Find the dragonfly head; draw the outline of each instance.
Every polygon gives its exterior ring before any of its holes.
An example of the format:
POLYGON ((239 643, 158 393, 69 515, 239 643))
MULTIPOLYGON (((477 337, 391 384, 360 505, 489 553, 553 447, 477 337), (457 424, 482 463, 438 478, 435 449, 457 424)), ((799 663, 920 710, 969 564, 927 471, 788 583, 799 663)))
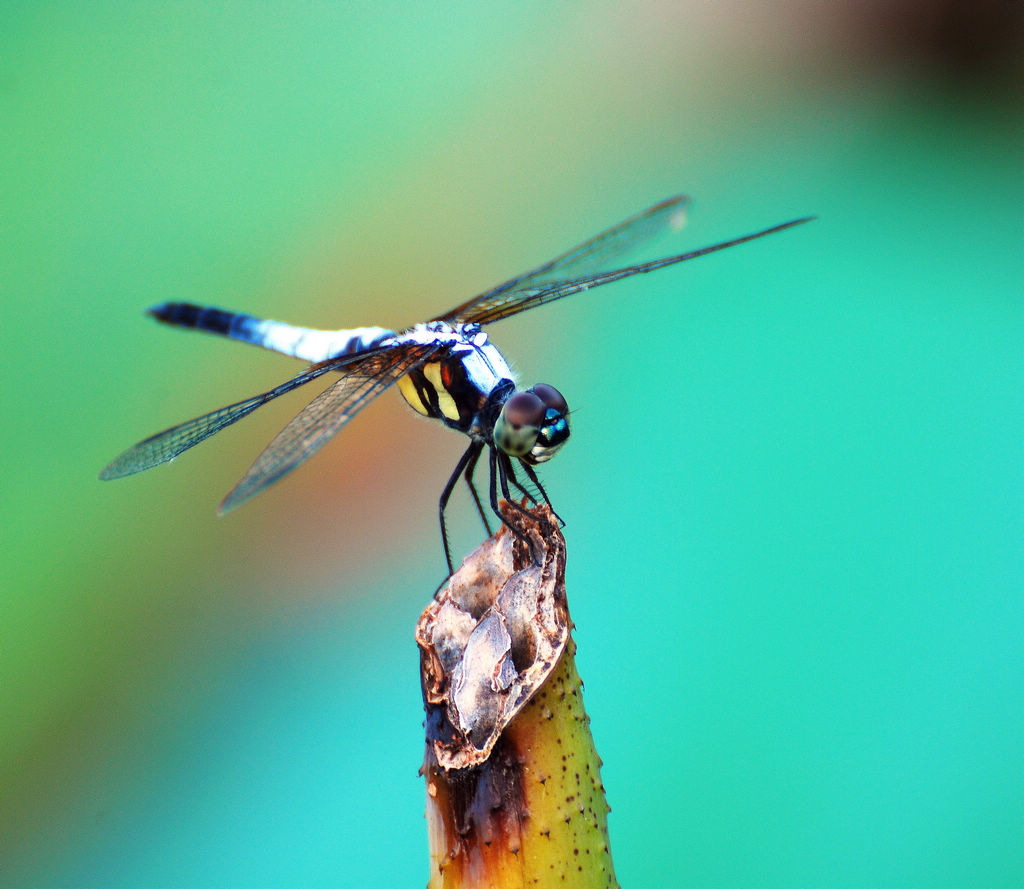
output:
POLYGON ((548 461, 569 438, 568 405, 561 393, 551 385, 539 384, 530 389, 514 394, 505 401, 494 425, 493 438, 495 444, 500 450, 533 465, 548 461))

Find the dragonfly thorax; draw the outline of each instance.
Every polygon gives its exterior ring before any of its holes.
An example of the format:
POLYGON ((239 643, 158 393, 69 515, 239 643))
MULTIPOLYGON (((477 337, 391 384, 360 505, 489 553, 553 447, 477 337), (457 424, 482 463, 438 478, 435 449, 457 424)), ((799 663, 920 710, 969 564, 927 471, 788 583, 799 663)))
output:
POLYGON ((454 326, 444 322, 435 321, 417 326, 395 337, 398 342, 439 343, 448 346, 437 357, 418 367, 399 380, 399 388, 406 401, 419 413, 437 419, 477 440, 496 447, 502 452, 534 465, 549 460, 569 437, 568 408, 564 398, 554 387, 543 384, 517 392, 513 373, 503 356, 477 324, 454 326))
POLYGON ((437 356, 398 380, 401 394, 414 410, 426 416, 434 418, 475 438, 490 436, 493 418, 487 416, 497 399, 504 400, 515 389, 514 376, 506 360, 477 324, 454 326, 441 321, 418 325, 395 337, 400 342, 438 343, 447 346, 437 356))

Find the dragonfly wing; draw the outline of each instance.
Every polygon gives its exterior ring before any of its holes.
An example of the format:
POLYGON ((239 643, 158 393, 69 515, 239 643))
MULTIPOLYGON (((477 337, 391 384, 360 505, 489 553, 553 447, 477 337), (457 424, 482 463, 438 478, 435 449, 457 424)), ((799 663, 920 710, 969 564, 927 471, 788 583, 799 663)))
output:
POLYGON ((508 291, 490 297, 473 308, 470 320, 483 324, 499 320, 570 295, 638 274, 646 273, 734 246, 810 221, 817 217, 805 217, 784 223, 750 234, 684 253, 618 269, 598 272, 564 280, 537 282, 533 280, 526 284, 519 285, 508 291))
POLYGON ((471 299, 441 316, 438 320, 472 322, 481 320, 479 316, 498 305, 503 305, 516 294, 537 287, 546 281, 571 279, 594 274, 607 266, 612 259, 637 247, 646 240, 667 230, 681 228, 685 218, 685 208, 690 200, 685 196, 677 196, 666 200, 621 223, 548 262, 471 299))
POLYGON ((342 378, 321 393, 293 418, 269 444, 221 504, 218 511, 223 514, 236 508, 261 492, 303 463, 330 440, 358 411, 400 378, 422 364, 444 346, 436 342, 393 347, 355 362, 346 367, 342 378))
POLYGON ((138 443, 121 454, 102 470, 99 477, 104 481, 137 473, 173 459, 178 455, 246 416, 269 401, 287 393, 331 371, 343 370, 346 365, 363 357, 350 355, 320 363, 271 390, 195 418, 152 436, 138 443))

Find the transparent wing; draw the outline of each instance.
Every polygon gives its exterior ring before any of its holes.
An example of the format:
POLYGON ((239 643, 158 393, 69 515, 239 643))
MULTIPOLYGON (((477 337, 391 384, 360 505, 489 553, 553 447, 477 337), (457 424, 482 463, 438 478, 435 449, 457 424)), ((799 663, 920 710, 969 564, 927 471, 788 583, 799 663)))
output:
POLYGON ((445 321, 478 321, 478 313, 511 300, 518 293, 555 279, 562 280, 591 276, 607 266, 611 259, 635 248, 648 239, 667 230, 680 228, 685 220, 685 208, 689 201, 687 196, 677 196, 666 200, 615 226, 541 266, 514 278, 454 308, 437 319, 445 321))
POLYGON ((223 514, 236 508, 258 494, 303 463, 322 447, 363 407, 401 377, 421 365, 445 345, 436 343, 396 346, 361 360, 346 368, 344 377, 325 390, 296 415, 269 444, 221 504, 218 511, 223 514))
MULTIPOLYGON (((102 470, 99 477, 103 480, 115 479, 143 471, 168 461, 251 413, 271 400, 287 393, 331 371, 344 371, 345 367, 366 357, 362 355, 348 355, 320 363, 271 390, 203 415, 163 431, 138 443, 121 454, 102 470)), ((389 350, 381 349, 368 354, 373 355, 389 350)))
POLYGON ((638 274, 646 273, 738 245, 809 221, 817 217, 805 217, 784 223, 747 235, 677 255, 622 268, 564 280, 537 283, 533 281, 497 295, 489 297, 473 307, 462 319, 483 324, 499 320, 570 295, 638 274))

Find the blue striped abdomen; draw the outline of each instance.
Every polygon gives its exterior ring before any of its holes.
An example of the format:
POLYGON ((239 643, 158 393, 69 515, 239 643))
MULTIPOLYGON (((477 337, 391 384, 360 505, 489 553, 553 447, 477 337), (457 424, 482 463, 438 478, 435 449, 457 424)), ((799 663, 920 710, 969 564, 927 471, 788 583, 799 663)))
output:
POLYGON ((163 303, 148 310, 158 320, 176 326, 208 332, 256 345, 314 363, 344 354, 351 354, 371 348, 395 333, 379 327, 369 327, 331 331, 300 327, 277 321, 262 319, 250 315, 186 303, 163 303))

